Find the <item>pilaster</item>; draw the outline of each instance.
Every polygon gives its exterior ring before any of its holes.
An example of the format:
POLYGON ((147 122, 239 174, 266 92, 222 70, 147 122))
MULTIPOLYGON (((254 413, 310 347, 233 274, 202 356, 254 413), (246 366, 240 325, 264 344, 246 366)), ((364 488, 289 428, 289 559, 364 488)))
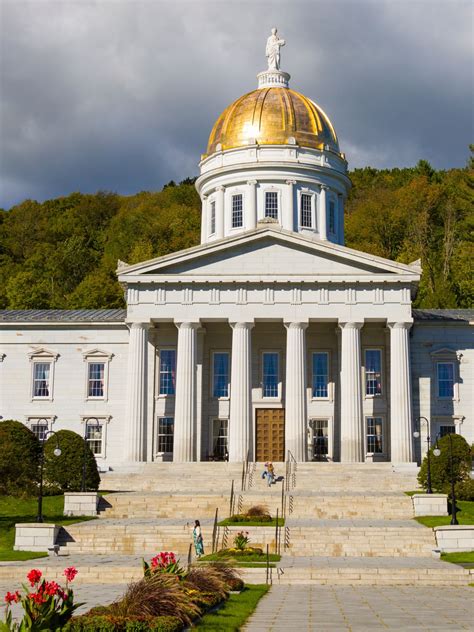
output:
POLYGON ((246 217, 245 226, 247 230, 252 230, 256 228, 257 224, 257 202, 256 198, 257 190, 257 180, 250 180, 247 182, 248 190, 248 209, 246 213, 246 217))
POLYGON ((321 185, 320 199, 319 212, 319 223, 318 223, 320 239, 327 241, 327 193, 328 187, 325 185, 321 185))
POLYGON ((286 180, 286 184, 285 199, 283 204, 282 213, 282 228, 283 228, 289 231, 294 231, 294 185, 296 184, 296 180, 286 180))
POLYGON ((224 210, 225 186, 217 186, 216 189, 216 238, 221 240, 224 236, 224 215, 225 209, 224 210))

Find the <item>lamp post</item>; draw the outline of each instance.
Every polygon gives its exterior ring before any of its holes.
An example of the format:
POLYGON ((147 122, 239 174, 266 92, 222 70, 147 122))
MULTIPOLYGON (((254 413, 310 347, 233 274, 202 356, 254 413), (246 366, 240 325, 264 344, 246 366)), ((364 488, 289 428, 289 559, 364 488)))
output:
POLYGON ((81 491, 86 493, 86 482, 87 460, 87 445, 89 422, 92 421, 96 421, 95 425, 100 428, 100 423, 98 419, 94 417, 91 417, 84 420, 84 440, 83 461, 82 480, 81 491))
MULTIPOLYGON (((426 439, 427 443, 427 494, 432 494, 431 468, 430 455, 431 440, 430 433, 430 421, 425 417, 421 416, 417 418, 420 425, 426 425, 427 431, 427 435, 426 439)), ((420 431, 416 430, 413 434, 414 438, 420 438, 420 431)))
MULTIPOLYGON (((451 518, 450 525, 458 525, 459 523, 457 519, 457 510, 456 506, 455 487, 453 459, 452 433, 448 433, 449 443, 450 472, 451 484, 451 518)), ((436 457, 440 456, 441 452, 439 448, 437 441, 436 446, 433 452, 436 457)))
MULTIPOLYGON (((44 522, 42 510, 43 490, 43 479, 44 457, 44 452, 46 440, 48 435, 56 435, 56 447, 53 452, 54 456, 58 457, 61 455, 61 451, 59 443, 59 439, 55 431, 50 430, 45 432, 42 439, 41 443, 40 466, 40 482, 38 500, 38 505, 37 516, 36 520, 39 524, 44 522)), ((46 419, 42 419, 38 421, 47 421, 46 419)))

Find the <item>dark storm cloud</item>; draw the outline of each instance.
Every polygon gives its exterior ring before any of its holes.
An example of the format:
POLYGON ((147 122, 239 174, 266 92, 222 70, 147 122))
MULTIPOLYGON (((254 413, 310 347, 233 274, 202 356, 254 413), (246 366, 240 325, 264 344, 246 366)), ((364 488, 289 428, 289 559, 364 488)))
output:
POLYGON ((7 207, 27 197, 43 199, 76 191, 114 190, 123 193, 160 188, 167 181, 197 174, 197 164, 216 116, 236 97, 256 87, 255 73, 265 68, 264 46, 270 27, 276 24, 288 44, 282 51, 282 68, 292 74, 291 86, 316 100, 332 119, 351 167, 370 165, 377 167, 412 165, 423 157, 439 168, 464 165, 472 138, 471 3, 462 1, 330 1, 216 2, 142 1, 58 2, 3 0, 1 28, 1 205, 7 207))

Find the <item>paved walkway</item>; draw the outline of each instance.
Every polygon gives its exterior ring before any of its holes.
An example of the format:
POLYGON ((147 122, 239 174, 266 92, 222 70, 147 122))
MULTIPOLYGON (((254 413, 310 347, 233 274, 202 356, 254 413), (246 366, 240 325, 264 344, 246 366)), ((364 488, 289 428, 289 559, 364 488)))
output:
POLYGON ((319 586, 301 585, 297 586, 273 586, 271 590, 260 602, 256 610, 244 628, 246 632, 273 632, 293 630, 299 632, 318 632, 341 631, 359 632, 381 630, 396 630, 400 632, 439 631, 474 631, 474 588, 438 587, 415 588, 385 587, 319 586))

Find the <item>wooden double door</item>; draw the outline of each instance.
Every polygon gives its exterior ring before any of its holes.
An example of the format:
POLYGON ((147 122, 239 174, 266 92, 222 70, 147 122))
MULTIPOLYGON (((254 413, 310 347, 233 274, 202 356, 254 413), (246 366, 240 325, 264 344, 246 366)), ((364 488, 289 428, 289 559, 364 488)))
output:
POLYGON ((256 462, 262 462, 268 461, 281 462, 285 461, 285 410, 281 409, 256 409, 256 462))

